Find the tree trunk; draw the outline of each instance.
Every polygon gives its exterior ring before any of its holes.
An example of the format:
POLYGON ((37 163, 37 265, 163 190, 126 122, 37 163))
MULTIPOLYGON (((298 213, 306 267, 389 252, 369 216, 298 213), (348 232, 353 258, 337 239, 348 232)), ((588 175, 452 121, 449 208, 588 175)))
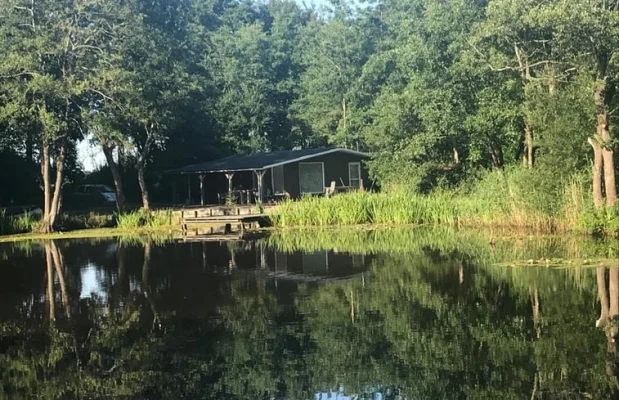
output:
POLYGON ((599 66, 596 85, 594 92, 594 102, 596 110, 597 122, 596 135, 596 139, 600 146, 603 160, 603 165, 604 183, 606 195, 606 204, 609 206, 614 206, 616 199, 616 185, 614 165, 612 142, 608 126, 608 113, 607 104, 610 99, 607 95, 606 89, 606 65, 603 61, 599 66))
POLYGON ((502 149, 500 145, 495 145, 491 144, 491 152, 492 164, 495 169, 501 169, 503 165, 503 154, 502 149))
POLYGON ((42 233, 47 233, 51 232, 50 214, 51 198, 51 188, 49 172, 49 166, 50 162, 49 157, 49 145, 43 143, 42 147, 41 164, 41 172, 43 184, 44 203, 43 212, 43 217, 40 229, 42 233))
POLYGON ((602 151, 602 155, 604 162, 604 183, 606 194, 606 204, 611 207, 615 205, 616 199, 616 186, 614 164, 613 153, 611 139, 607 124, 607 116, 605 112, 603 115, 598 115, 598 131, 603 142, 602 151))
POLYGON ((50 227, 52 230, 55 223, 56 218, 61 209, 62 203, 62 187, 64 176, 64 170, 66 150, 66 143, 63 142, 56 157, 56 178, 53 197, 50 208, 50 218, 49 216, 50 227))
POLYGON ((150 205, 148 189, 146 183, 145 179, 144 162, 141 155, 140 159, 137 164, 137 171, 139 184, 141 191, 142 202, 144 210, 150 210, 150 205))
POLYGON ((102 149, 104 154, 106 158, 107 163, 112 173, 113 178, 115 186, 116 198, 116 203, 119 214, 123 212, 125 207, 125 201, 123 185, 122 180, 122 176, 118 165, 115 161, 113 157, 113 151, 111 147, 107 145, 102 145, 102 149))
POLYGON ((597 209, 603 206, 602 179, 602 173, 603 159, 601 146, 599 144, 594 138, 589 138, 589 142, 592 147, 594 152, 594 156, 592 173, 593 199, 594 205, 597 209))
POLYGON ((532 129, 529 123, 525 121, 525 137, 524 141, 525 147, 525 162, 527 168, 533 168, 533 162, 534 164, 533 155, 534 157, 533 138, 532 129))
POLYGON ((48 233, 52 232, 56 217, 61 207, 62 195, 62 185, 64 170, 64 165, 66 148, 66 144, 62 143, 55 161, 56 165, 56 177, 54 191, 52 197, 52 192, 50 180, 50 165, 49 144, 42 144, 41 174, 43 182, 44 200, 43 218, 40 229, 41 233, 48 233))
MULTIPOLYGON (((527 94, 529 90, 532 78, 531 68, 526 53, 520 48, 518 44, 514 44, 514 50, 519 67, 521 72, 521 76, 523 87, 525 94, 525 98, 528 98, 527 94)), ((525 125, 524 130, 524 143, 523 166, 527 168, 533 168, 533 137, 532 130, 528 115, 528 112, 525 112, 524 121, 525 125)))
POLYGON ((145 177, 145 170, 146 158, 150 150, 150 148, 154 140, 153 135, 150 130, 152 126, 145 125, 144 128, 146 135, 146 140, 140 152, 136 166, 137 167, 138 179, 141 192, 143 208, 148 211, 150 210, 150 205, 148 189, 146 184, 145 177))

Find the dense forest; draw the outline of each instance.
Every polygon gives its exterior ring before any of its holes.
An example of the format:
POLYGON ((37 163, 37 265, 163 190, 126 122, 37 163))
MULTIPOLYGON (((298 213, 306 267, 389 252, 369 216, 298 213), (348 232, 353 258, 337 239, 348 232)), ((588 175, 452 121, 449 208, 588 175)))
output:
POLYGON ((334 145, 369 151, 374 156, 370 166, 372 176, 384 187, 403 184, 422 192, 469 187, 490 171, 501 170, 525 176, 520 180, 548 193, 560 193, 565 182, 580 177, 596 206, 615 205, 614 131, 619 59, 619 2, 606 0, 382 0, 358 3, 335 0, 321 7, 307 7, 293 1, 199 0, 4 0, 0 12, 0 176, 0 204, 20 203, 44 193, 44 225, 51 229, 62 202, 62 187, 83 178, 76 155, 76 144, 85 139, 101 147, 120 195, 122 186, 135 187, 144 208, 150 207, 149 188, 156 199, 163 186, 162 170, 227 154, 334 145))

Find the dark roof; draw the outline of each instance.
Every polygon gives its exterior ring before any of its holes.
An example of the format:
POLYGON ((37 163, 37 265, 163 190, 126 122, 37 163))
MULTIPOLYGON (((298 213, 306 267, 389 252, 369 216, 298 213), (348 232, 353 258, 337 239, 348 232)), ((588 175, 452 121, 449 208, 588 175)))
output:
POLYGON ((317 149, 288 150, 265 153, 259 153, 248 155, 236 155, 221 159, 198 164, 190 165, 168 171, 168 173, 177 174, 190 174, 235 171, 259 170, 300 161, 327 154, 338 152, 357 155, 364 157, 369 157, 369 154, 361 152, 340 148, 321 148, 317 149))

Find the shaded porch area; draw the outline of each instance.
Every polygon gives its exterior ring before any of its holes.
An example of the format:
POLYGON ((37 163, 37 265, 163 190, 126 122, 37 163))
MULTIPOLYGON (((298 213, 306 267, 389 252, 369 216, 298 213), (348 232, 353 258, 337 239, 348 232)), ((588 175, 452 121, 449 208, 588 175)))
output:
POLYGON ((363 189, 369 177, 363 161, 370 159, 368 154, 341 148, 323 148, 319 149, 289 150, 248 155, 237 155, 204 163, 190 165, 166 172, 173 179, 172 204, 186 206, 215 204, 228 206, 237 205, 272 204, 290 198, 295 199, 305 195, 329 195, 337 192, 363 189))
POLYGON ((266 170, 250 171, 233 171, 217 173, 188 174, 172 176, 172 204, 178 206, 192 207, 215 206, 254 206, 258 204, 273 204, 288 197, 283 193, 274 193, 270 184, 272 179, 270 171, 266 170))

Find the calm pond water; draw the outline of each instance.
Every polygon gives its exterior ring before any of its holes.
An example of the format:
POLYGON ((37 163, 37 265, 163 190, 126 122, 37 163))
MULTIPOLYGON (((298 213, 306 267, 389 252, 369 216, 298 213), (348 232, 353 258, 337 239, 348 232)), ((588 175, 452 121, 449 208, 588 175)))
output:
POLYGON ((376 399, 617 399, 618 356, 615 341, 619 305, 619 265, 615 259, 615 243, 597 243, 580 238, 518 238, 499 240, 477 233, 406 229, 378 231, 314 231, 280 233, 257 241, 218 242, 148 241, 144 239, 117 239, 0 244, 0 399, 44 398, 201 399, 376 399))

